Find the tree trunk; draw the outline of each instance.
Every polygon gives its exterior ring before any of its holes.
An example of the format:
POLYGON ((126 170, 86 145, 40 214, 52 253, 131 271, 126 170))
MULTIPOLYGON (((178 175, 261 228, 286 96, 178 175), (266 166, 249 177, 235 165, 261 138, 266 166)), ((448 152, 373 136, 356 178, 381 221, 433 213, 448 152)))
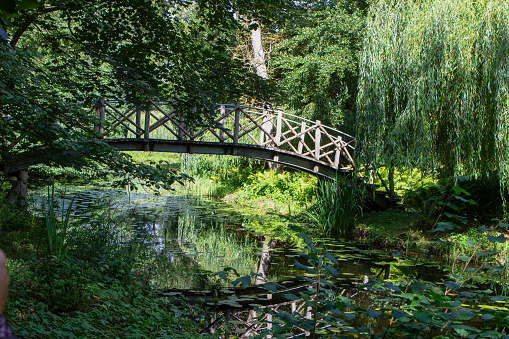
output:
POLYGON ((251 29, 251 39, 253 54, 252 64, 255 69, 257 74, 264 79, 268 79, 267 73, 267 69, 266 65, 265 54, 262 44, 261 27, 258 21, 254 20, 251 23, 251 25, 256 25, 256 29, 251 29))
POLYGON ((26 206, 27 202, 28 194, 28 190, 27 186, 28 180, 28 171, 19 171, 15 173, 16 181, 14 181, 7 195, 6 200, 12 203, 18 202, 21 206, 26 206))
POLYGON ((390 165, 388 174, 389 186, 389 197, 391 200, 395 198, 395 190, 394 175, 394 171, 395 171, 393 166, 391 166, 390 165))
MULTIPOLYGON (((268 79, 266 61, 265 56, 265 52, 263 48, 262 43, 261 24, 256 20, 251 21, 251 25, 256 25, 256 28, 250 30, 251 34, 251 41, 253 53, 253 57, 251 62, 256 71, 257 75, 264 79, 268 79)), ((275 172, 281 172, 281 164, 273 162, 268 163, 269 168, 275 172)))

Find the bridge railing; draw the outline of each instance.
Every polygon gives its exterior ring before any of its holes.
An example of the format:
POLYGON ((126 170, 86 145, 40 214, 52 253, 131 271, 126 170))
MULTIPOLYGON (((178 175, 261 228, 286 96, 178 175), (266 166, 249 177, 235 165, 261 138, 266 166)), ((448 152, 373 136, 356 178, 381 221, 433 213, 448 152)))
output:
POLYGON ((148 100, 143 108, 126 108, 121 102, 100 100, 89 111, 95 110, 97 117, 100 121, 94 129, 101 137, 110 139, 129 138, 143 139, 148 142, 155 139, 159 140, 195 142, 212 142, 237 145, 242 144, 256 145, 265 148, 271 148, 309 158, 322 162, 334 168, 349 168, 355 165, 352 156, 355 138, 347 134, 324 125, 319 121, 312 121, 276 110, 247 106, 227 104, 217 104, 212 113, 206 114, 200 124, 187 122, 181 108, 174 102, 159 102, 148 100))

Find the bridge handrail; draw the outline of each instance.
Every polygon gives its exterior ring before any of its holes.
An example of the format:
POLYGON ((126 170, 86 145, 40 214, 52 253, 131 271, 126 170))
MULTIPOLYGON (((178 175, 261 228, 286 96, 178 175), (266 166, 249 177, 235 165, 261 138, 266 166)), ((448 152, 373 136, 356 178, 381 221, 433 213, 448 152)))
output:
POLYGON ((129 105, 122 108, 124 101, 120 100, 108 100, 100 99, 88 112, 95 111, 100 121, 112 120, 112 124, 104 125, 100 123, 96 125, 96 132, 103 137, 116 130, 118 140, 119 126, 123 132, 126 139, 130 133, 136 139, 142 139, 146 142, 156 140, 203 142, 203 138, 212 138, 214 143, 239 145, 244 144, 248 145, 252 143, 260 147, 292 153, 297 156, 311 158, 337 169, 344 168, 340 165, 356 166, 350 153, 355 150, 353 143, 356 139, 352 136, 323 124, 319 120, 314 121, 287 113, 280 109, 265 108, 236 104, 215 104, 213 110, 216 114, 204 114, 203 126, 186 123, 182 110, 176 101, 146 100, 146 104, 139 107, 129 105))

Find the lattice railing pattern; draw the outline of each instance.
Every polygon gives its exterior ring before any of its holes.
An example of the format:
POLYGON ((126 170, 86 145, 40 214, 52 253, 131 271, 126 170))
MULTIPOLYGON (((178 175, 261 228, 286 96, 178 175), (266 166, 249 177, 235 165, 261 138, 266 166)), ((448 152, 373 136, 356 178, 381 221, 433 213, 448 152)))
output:
POLYGON ((162 140, 172 140, 204 142, 213 142, 229 144, 247 144, 276 149, 319 161, 335 168, 351 168, 355 165, 352 156, 354 149, 355 138, 342 132, 324 125, 319 121, 312 121, 277 110, 230 104, 218 104, 211 114, 206 115, 200 126, 188 124, 180 107, 175 102, 158 102, 147 100, 145 107, 126 109, 120 102, 100 100, 89 111, 95 110, 97 117, 100 121, 95 130, 103 138, 134 138, 148 141, 157 139, 162 140))

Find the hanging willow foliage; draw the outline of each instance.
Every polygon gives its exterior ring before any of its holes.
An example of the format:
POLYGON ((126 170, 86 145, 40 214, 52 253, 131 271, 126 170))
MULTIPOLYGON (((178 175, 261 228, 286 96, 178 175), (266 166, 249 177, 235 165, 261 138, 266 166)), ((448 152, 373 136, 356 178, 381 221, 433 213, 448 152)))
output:
POLYGON ((509 178, 509 2, 505 0, 424 0, 420 1, 398 0, 381 0, 373 4, 369 14, 363 52, 360 62, 360 73, 358 103, 358 136, 362 142, 360 155, 362 163, 372 163, 378 166, 411 166, 423 169, 440 169, 448 174, 468 174, 476 177, 497 170, 503 182, 507 183, 509 178))

